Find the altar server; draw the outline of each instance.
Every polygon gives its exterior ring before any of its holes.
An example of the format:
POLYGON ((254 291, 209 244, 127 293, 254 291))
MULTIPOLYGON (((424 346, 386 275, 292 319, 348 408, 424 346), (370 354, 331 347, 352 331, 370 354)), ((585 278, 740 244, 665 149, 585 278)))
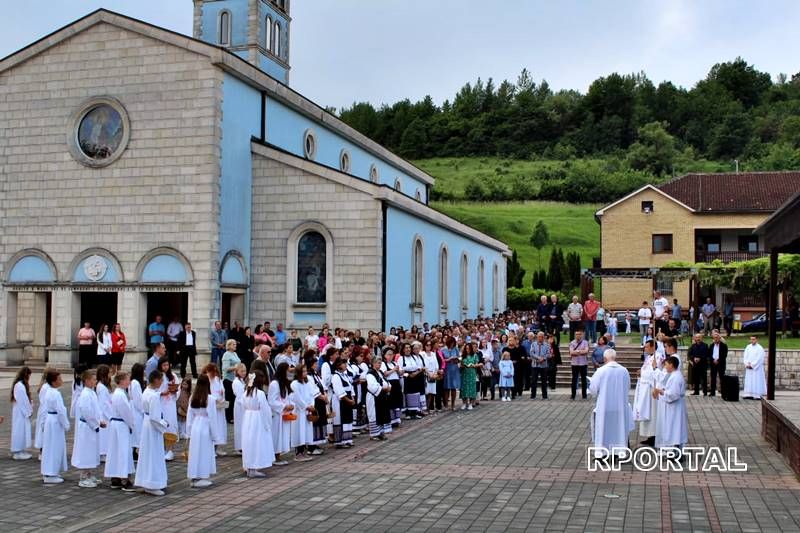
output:
POLYGON ((100 465, 99 444, 99 431, 106 424, 102 419, 99 403, 95 390, 96 383, 96 377, 93 371, 87 370, 83 372, 81 380, 83 385, 78 401, 75 405, 75 424, 74 441, 71 462, 72 466, 81 470, 79 487, 86 488, 95 488, 99 483, 93 472, 100 465))
POLYGON ((653 389, 658 383, 661 371, 658 364, 654 341, 650 340, 645 342, 644 353, 645 360, 640 370, 634 397, 634 420, 639 422, 639 435, 646 439, 640 443, 653 447, 655 443, 657 408, 657 401, 653 397, 653 389))
POLYGON ((44 414, 45 418, 42 431, 42 453, 40 469, 45 484, 63 483, 63 479, 60 474, 68 469, 66 447, 66 433, 70 427, 68 416, 59 387, 63 384, 61 373, 53 369, 47 369, 45 373, 45 380, 49 386, 44 399, 44 414))
POLYGON ((759 399, 767 393, 766 381, 764 370, 765 351, 759 343, 756 336, 751 336, 749 345, 744 349, 743 360, 745 371, 743 398, 759 399))
POLYGON ((289 365, 284 362, 277 366, 274 380, 269 384, 267 397, 272 413, 272 433, 275 458, 274 466, 284 466, 289 463, 281 459, 281 455, 291 450, 291 441, 292 421, 285 420, 283 415, 290 413, 294 410, 291 395, 291 381, 288 376, 289 365))
POLYGON ((666 378, 663 385, 654 389, 654 394, 658 401, 658 408, 656 422, 656 433, 655 444, 657 448, 672 447, 682 448, 688 441, 688 419, 685 398, 685 381, 682 374, 678 369, 680 360, 675 356, 669 356, 665 362, 666 378))
POLYGON ((108 447, 105 465, 104 477, 111 478, 111 489, 120 489, 127 492, 133 492, 134 488, 129 479, 129 475, 135 471, 132 451, 131 436, 134 430, 135 422, 133 410, 130 404, 126 390, 130 385, 130 375, 124 372, 119 372, 113 377, 116 386, 112 395, 109 421, 108 426, 108 447))
POLYGON ((242 445, 242 426, 244 414, 243 402, 245 393, 246 386, 247 368, 243 362, 236 366, 235 373, 235 378, 232 384, 232 389, 235 397, 234 410, 234 449, 236 455, 241 455, 242 445))
POLYGON ((291 425, 291 443, 295 450, 295 461, 302 462, 311 460, 309 446, 315 445, 313 423, 309 417, 316 414, 315 399, 321 394, 314 380, 309 378, 305 365, 301 364, 295 368, 295 380, 291 383, 292 399, 294 406, 294 414, 298 417, 291 425))
POLYGON ((204 488, 212 485, 210 477, 216 474, 216 459, 215 446, 217 426, 215 419, 217 413, 216 398, 211 393, 211 386, 208 374, 201 374, 198 378, 192 394, 187 415, 187 430, 190 436, 189 441, 187 476, 194 488, 204 488))
POLYGON ((272 413, 263 389, 267 378, 263 372, 257 370, 248 376, 248 384, 243 402, 244 412, 242 431, 242 463, 248 477, 254 478, 267 476, 261 470, 272 466, 275 459, 271 430, 272 422, 272 413))
MULTIPOLYGON (((96 391, 101 413, 101 420, 107 423, 111 416, 111 386, 110 367, 102 364, 97 366, 96 372, 97 380, 96 391)), ((108 435, 109 428, 102 425, 99 434, 99 449, 101 462, 106 460, 108 445, 109 433, 108 435)))
POLYGON ((148 388, 143 392, 142 399, 143 411, 144 415, 134 485, 143 488, 146 493, 157 496, 163 496, 167 481, 167 472, 165 458, 163 434, 167 431, 169 424, 162 415, 161 389, 163 377, 160 371, 156 370, 148 374, 148 388))

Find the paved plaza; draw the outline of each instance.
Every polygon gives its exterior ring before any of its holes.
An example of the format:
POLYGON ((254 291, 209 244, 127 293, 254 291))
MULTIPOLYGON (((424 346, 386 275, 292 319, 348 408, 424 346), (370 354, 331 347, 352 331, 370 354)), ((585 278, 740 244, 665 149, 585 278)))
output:
MULTIPOLYGON (((267 479, 244 479, 237 456, 220 457, 214 487, 202 490, 190 488, 185 476, 186 463, 179 460, 169 463, 170 485, 164 498, 122 493, 108 488, 82 489, 77 486, 77 471, 68 471, 64 485, 43 486, 36 461, 16 462, 4 454, 0 461, 0 531, 50 530, 67 531, 154 531, 178 527, 185 531, 221 530, 294 531, 540 531, 800 531, 800 483, 777 454, 760 438, 761 408, 759 401, 727 403, 718 398, 688 397, 691 444, 739 447, 739 458, 748 464, 747 473, 643 473, 626 466, 621 472, 588 472, 586 467, 587 423, 592 401, 571 401, 562 389, 545 401, 485 402, 473 412, 440 414, 405 426, 384 444, 357 438, 354 450, 332 450, 313 462, 269 469, 267 479)), ((0 446, 7 450, 10 427, 8 417, 0 430, 0 446)), ((4 400, 1 414, 9 417, 9 403, 4 400)))

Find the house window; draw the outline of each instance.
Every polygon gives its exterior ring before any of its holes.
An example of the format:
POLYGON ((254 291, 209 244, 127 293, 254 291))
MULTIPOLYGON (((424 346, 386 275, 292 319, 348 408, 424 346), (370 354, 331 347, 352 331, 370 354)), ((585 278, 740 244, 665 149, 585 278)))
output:
POLYGON ((273 51, 276 56, 281 57, 281 27, 280 23, 276 22, 274 26, 274 40, 273 51))
POLYGON ((653 201, 642 201, 641 204, 641 209, 643 213, 647 214, 651 214, 653 211, 653 201))
POLYGON ((672 253, 673 249, 673 238, 672 234, 652 234, 652 253, 655 254, 668 253, 672 253))
POLYGON ((423 245, 421 240, 418 238, 414 240, 413 257, 413 305, 416 307, 423 307, 423 245))
POLYGON ((758 237, 753 235, 740 235, 738 238, 738 250, 741 252, 758 252, 759 248, 758 237))
POLYGON ((674 279, 670 277, 663 278, 659 277, 656 281, 656 286, 655 290, 659 291, 663 297, 673 296, 674 279))
POLYGON ((231 44, 230 38, 231 34, 231 14, 227 11, 222 11, 220 14, 220 18, 219 41, 220 45, 227 46, 231 44))
POLYGON ((399 192, 402 192, 402 185, 400 180, 399 178, 395 180, 394 189, 399 192))
POLYGON ((484 260, 482 257, 479 261, 478 272, 478 303, 479 311, 482 315, 484 313, 485 293, 485 278, 484 280, 485 266, 484 260))
POLYGON ((376 166, 373 163, 370 168, 369 174, 370 178, 370 181, 374 183, 378 183, 379 179, 379 172, 376 166))
POLYGON ((327 243, 322 234, 316 231, 308 231, 299 238, 297 246, 297 303, 326 303, 326 273, 327 243))
POLYGON ((316 138, 313 130, 310 129, 305 131, 304 136, 304 140, 303 144, 304 150, 304 154, 307 159, 315 159, 317 146, 316 143, 316 138))
POLYGON ((442 247, 440 254, 439 285, 439 293, 440 309, 447 309, 448 305, 448 251, 446 247, 442 247))
POLYGON ((460 305, 463 311, 464 310, 468 309, 468 259, 466 254, 463 254, 461 258, 460 271, 460 280, 461 284, 460 291, 460 305))
POLYGON ((272 26, 273 22, 271 16, 267 16, 265 22, 265 33, 264 48, 268 51, 272 51, 272 26))
POLYGON ((351 161, 349 152, 344 148, 340 153, 340 170, 345 173, 350 173, 351 167, 351 161))

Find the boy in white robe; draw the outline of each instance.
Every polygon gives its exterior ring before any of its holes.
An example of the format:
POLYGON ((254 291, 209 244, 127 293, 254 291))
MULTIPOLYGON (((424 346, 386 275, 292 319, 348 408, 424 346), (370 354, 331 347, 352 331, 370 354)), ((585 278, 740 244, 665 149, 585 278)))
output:
POLYGON ((99 430, 107 424, 101 418, 100 406, 94 389, 96 385, 96 377, 94 372, 87 370, 82 375, 81 379, 83 386, 74 410, 75 422, 74 442, 71 460, 72 466, 81 470, 80 480, 78 486, 84 488, 95 488, 99 484, 94 475, 94 471, 100 464, 99 443, 99 430))
POLYGON ((655 350, 654 341, 650 340, 645 343, 644 354, 645 360, 640 370, 634 397, 634 420, 639 422, 639 434, 646 439, 640 444, 651 446, 655 444, 657 409, 657 402, 653 397, 652 392, 659 377, 658 359, 655 350))
POLYGON ((674 447, 681 448, 688 442, 688 418, 685 400, 685 381, 682 374, 678 369, 680 360, 675 356, 671 356, 665 361, 666 378, 663 384, 656 387, 653 392, 654 396, 658 401, 658 407, 655 446, 658 448, 674 447))
POLYGON ((58 389, 64 383, 59 371, 48 369, 45 374, 45 378, 49 386, 44 401, 44 422, 42 432, 42 453, 40 470, 45 484, 63 483, 63 479, 60 474, 68 469, 66 447, 66 433, 69 429, 70 425, 62 395, 58 389))
POLYGON ((759 344, 756 336, 750 336, 750 343, 745 349, 743 355, 743 361, 745 368, 744 388, 742 398, 759 399, 767 393, 767 389, 764 368, 765 352, 762 346, 759 344))
MULTIPOLYGON (((610 349, 604 352, 604 360, 605 364, 596 370, 590 382, 589 392, 597 398, 592 421, 593 442, 595 447, 603 448, 610 453, 615 453, 614 448, 628 448, 628 436, 635 426, 628 396, 630 389, 630 375, 626 368, 616 363, 616 350, 610 349)), ((595 450, 595 457, 601 457, 606 454, 601 450, 595 450)))
POLYGON ((118 372, 114 378, 116 386, 112 397, 108 431, 108 447, 105 465, 104 477, 111 478, 111 489, 121 488, 124 492, 131 492, 135 491, 129 479, 129 475, 134 472, 133 449, 130 439, 135 426, 134 414, 125 390, 130 386, 130 375, 124 372, 118 372))
POLYGON ((30 397, 29 386, 29 381, 31 373, 29 367, 23 367, 18 371, 12 391, 11 399, 13 403, 12 414, 12 425, 10 445, 10 451, 14 460, 29 460, 32 456, 26 450, 31 447, 32 442, 31 435, 31 418, 33 411, 30 397))
POLYGON ((169 426, 162 416, 161 407, 160 390, 163 379, 161 372, 157 370, 150 373, 148 377, 148 386, 142 397, 142 401, 144 416, 134 485, 143 488, 146 493, 156 496, 163 496, 167 481, 167 473, 164 446, 164 434, 169 426))

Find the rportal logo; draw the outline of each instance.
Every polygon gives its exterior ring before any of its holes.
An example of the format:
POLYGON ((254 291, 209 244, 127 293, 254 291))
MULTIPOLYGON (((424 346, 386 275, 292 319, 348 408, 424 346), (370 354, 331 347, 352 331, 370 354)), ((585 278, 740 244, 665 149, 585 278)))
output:
POLYGON ((587 469, 591 472, 621 471, 623 464, 630 464, 637 470, 646 472, 650 471, 673 472, 746 472, 748 468, 747 464, 739 460, 737 447, 728 447, 723 450, 719 447, 687 447, 681 448, 673 447, 655 448, 643 447, 632 450, 626 447, 614 447, 609 449, 602 447, 589 447, 587 453, 587 469))

